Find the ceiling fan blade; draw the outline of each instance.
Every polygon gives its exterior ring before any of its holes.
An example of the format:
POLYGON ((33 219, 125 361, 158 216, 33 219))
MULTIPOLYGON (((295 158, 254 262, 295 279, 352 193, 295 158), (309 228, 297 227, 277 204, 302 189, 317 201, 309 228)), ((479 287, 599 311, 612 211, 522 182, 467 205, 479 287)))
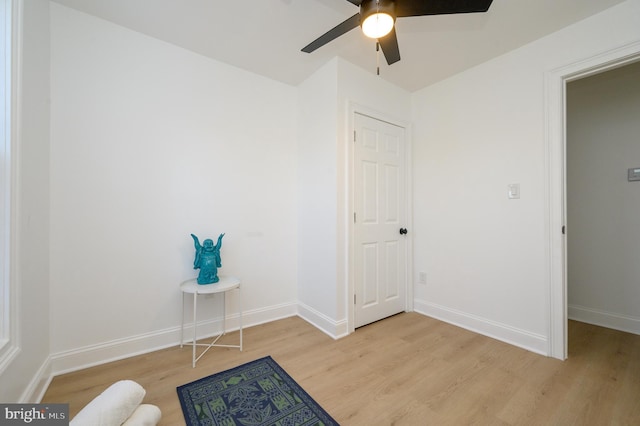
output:
POLYGON ((326 44, 360 25, 360 15, 361 14, 357 13, 337 26, 327 32, 300 50, 304 52, 310 53, 322 46, 326 44))
POLYGON ((401 17, 416 16, 463 13, 486 12, 489 8, 493 0, 432 0, 428 1, 418 0, 396 0, 396 16, 401 17))
POLYGON ((378 41, 386 59, 388 66, 400 60, 400 55, 398 43, 395 28, 392 28, 391 32, 387 35, 377 40, 378 41))
POLYGON ((361 6, 360 5, 362 2, 362 0, 346 0, 349 2, 357 6, 361 6))

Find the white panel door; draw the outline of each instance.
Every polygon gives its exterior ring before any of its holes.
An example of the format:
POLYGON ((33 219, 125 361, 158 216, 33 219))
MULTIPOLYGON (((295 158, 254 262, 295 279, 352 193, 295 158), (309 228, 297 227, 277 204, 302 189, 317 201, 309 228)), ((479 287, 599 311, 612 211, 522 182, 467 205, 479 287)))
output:
POLYGON ((355 327, 359 327, 406 310, 406 263, 407 243, 406 234, 401 234, 400 229, 406 227, 405 152, 405 129, 361 114, 355 114, 354 155, 354 249, 355 327))

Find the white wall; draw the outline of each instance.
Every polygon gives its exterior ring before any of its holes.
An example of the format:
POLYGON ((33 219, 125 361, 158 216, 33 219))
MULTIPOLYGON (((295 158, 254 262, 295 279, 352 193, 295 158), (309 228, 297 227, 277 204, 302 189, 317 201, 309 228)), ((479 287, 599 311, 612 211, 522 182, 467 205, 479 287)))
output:
POLYGON ((414 147, 414 274, 421 271, 427 272, 427 285, 416 285, 416 310, 542 353, 547 353, 549 345, 549 267, 547 234, 548 204, 546 181, 545 89, 544 82, 546 72, 630 43, 640 39, 640 0, 628 1, 542 39, 420 91, 413 95, 414 147), (521 184, 521 199, 507 200, 507 184, 521 184))
POLYGON ((640 264, 637 250, 640 233, 638 220, 640 208, 640 182, 628 182, 627 169, 640 167, 640 62, 570 83, 567 86, 567 152, 568 298, 570 318, 640 334, 640 264))
POLYGON ((409 93, 341 59, 336 58, 328 63, 300 85, 298 125, 300 134, 298 155, 299 239, 299 263, 298 280, 300 315, 335 338, 348 333, 349 270, 348 265, 349 254, 350 182, 351 160, 349 155, 352 139, 352 119, 349 115, 354 108, 365 108, 366 112, 399 122, 408 122, 410 115, 410 97, 409 93))
POLYGON ((337 153, 338 149, 337 84, 336 59, 328 63, 301 84, 298 89, 299 106, 297 119, 299 132, 298 141, 298 260, 298 298, 300 306, 300 314, 330 335, 336 335, 344 318, 337 315, 337 223, 338 217, 336 192, 338 170, 337 153))
POLYGON ((39 399, 38 395, 44 391, 49 374, 47 361, 49 353, 49 192, 49 102, 49 0, 31 0, 13 2, 23 15, 16 32, 20 44, 14 78, 17 85, 17 113, 13 156, 15 171, 15 200, 12 228, 15 244, 12 248, 11 257, 12 269, 11 274, 12 288, 16 302, 13 307, 17 312, 16 342, 19 348, 18 356, 0 373, 0 402, 32 402, 39 399))
MULTIPOLYGON (((297 216, 296 211, 296 89, 212 60, 59 5, 51 3, 51 344, 54 372, 178 343, 181 299, 178 283, 197 274, 191 269, 194 251, 190 232, 207 239, 224 232, 221 273, 236 274, 242 278, 245 325, 296 313, 297 216)), ((201 315, 216 318, 220 313, 218 300, 198 310, 201 315)), ((233 296, 228 305, 232 313, 236 312, 233 296)))

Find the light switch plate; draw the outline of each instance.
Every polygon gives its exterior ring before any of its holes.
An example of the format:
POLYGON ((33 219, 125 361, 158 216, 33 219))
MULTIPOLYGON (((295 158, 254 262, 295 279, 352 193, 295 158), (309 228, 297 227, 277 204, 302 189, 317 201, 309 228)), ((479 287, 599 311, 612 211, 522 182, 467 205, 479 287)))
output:
POLYGON ((640 167, 636 168, 632 168, 628 169, 628 181, 640 181, 640 167))
POLYGON ((508 187, 508 198, 511 199, 519 199, 520 197, 520 184, 509 184, 508 187))

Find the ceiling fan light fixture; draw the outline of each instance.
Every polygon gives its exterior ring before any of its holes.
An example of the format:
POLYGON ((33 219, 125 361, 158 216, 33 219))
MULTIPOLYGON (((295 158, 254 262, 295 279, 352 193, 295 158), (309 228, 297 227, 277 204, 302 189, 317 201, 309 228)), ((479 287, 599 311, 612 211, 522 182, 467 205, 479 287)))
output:
POLYGON ((379 13, 374 13, 365 18, 362 24, 362 31, 367 37, 377 39, 385 36, 391 31, 394 25, 394 20, 392 16, 387 13, 381 12, 379 13))
POLYGON ((363 0, 360 5, 361 27, 364 34, 370 38, 378 39, 387 35, 392 31, 395 21, 395 2, 388 0, 363 0))

